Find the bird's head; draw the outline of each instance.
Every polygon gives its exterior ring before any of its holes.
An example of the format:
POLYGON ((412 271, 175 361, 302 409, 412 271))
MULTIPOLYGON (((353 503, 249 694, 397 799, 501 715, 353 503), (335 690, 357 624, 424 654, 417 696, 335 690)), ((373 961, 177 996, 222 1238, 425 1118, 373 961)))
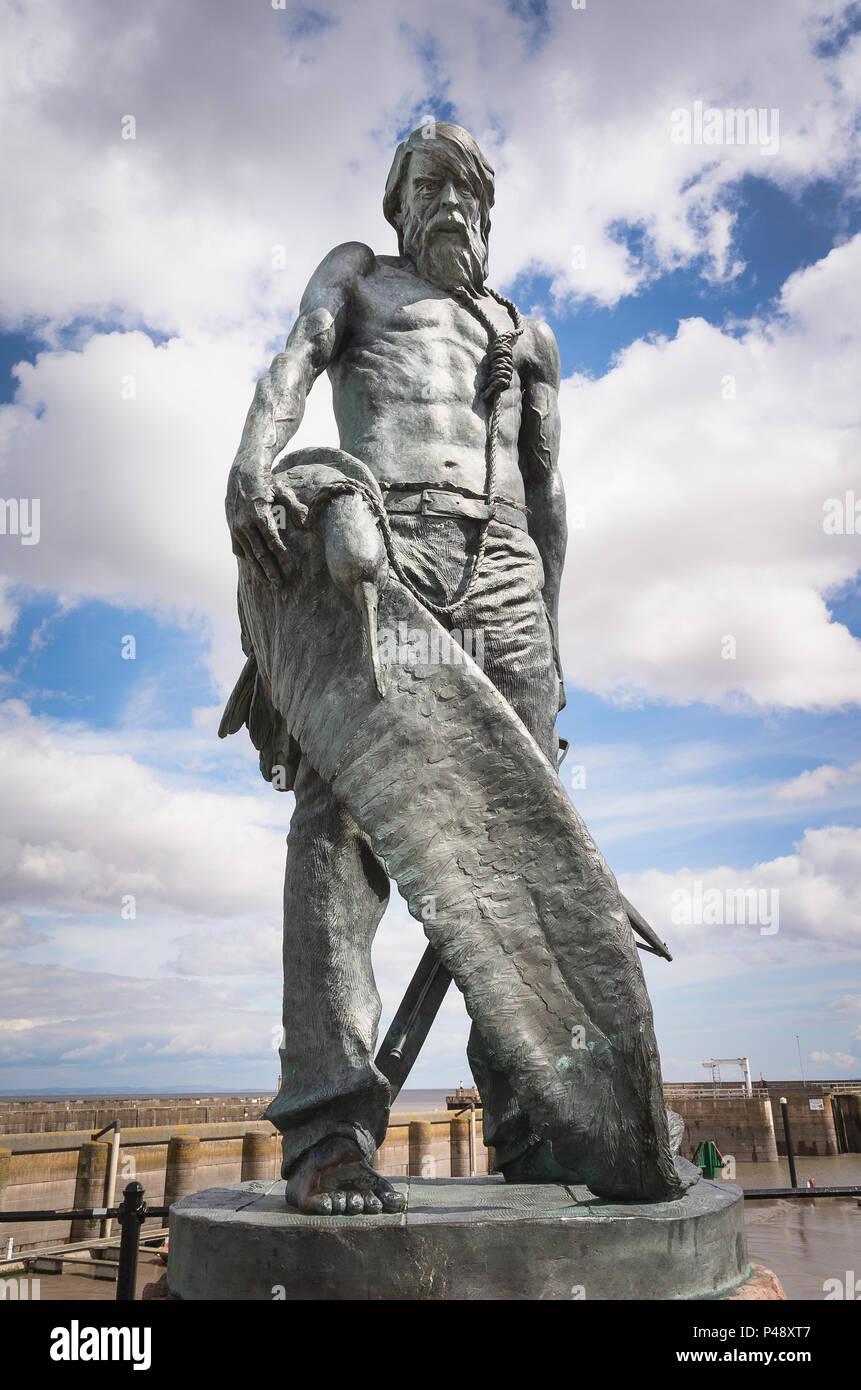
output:
POLYGON ((338 492, 326 505, 321 522, 321 530, 327 568, 336 587, 353 601, 362 618, 367 636, 373 678, 380 697, 385 693, 379 657, 377 634, 377 615, 379 595, 389 578, 389 564, 383 539, 376 516, 367 501, 358 491, 338 492))

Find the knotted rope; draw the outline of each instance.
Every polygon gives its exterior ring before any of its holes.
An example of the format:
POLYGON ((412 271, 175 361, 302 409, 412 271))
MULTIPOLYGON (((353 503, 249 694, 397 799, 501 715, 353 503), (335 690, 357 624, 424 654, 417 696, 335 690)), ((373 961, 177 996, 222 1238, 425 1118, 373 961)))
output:
POLYGON ((310 508, 306 525, 333 496, 348 492, 361 492, 377 517, 391 566, 400 581, 427 610, 440 617, 449 615, 466 602, 474 590, 484 558, 496 489, 496 456, 501 396, 511 383, 514 367, 514 342, 523 332, 522 316, 513 302, 492 289, 485 291, 508 311, 514 325, 511 331, 500 333, 467 289, 456 292, 457 298, 482 324, 488 334, 489 345, 486 357, 488 380, 480 395, 483 400, 492 400, 488 414, 486 436, 486 476, 485 499, 490 515, 483 521, 478 545, 468 581, 462 591, 440 605, 427 598, 406 574, 397 556, 388 515, 380 494, 358 479, 345 479, 322 488, 310 508))

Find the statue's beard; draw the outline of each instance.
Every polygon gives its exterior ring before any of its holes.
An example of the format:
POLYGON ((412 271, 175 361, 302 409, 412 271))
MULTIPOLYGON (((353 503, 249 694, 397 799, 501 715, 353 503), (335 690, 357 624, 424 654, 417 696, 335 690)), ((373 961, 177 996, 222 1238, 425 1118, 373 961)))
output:
POLYGON ((475 293, 480 292, 487 274, 486 246, 478 227, 464 221, 460 222, 461 231, 458 235, 442 233, 435 229, 442 219, 438 216, 425 225, 417 216, 408 214, 403 229, 403 247, 405 256, 412 260, 423 279, 446 290, 468 289, 475 293))

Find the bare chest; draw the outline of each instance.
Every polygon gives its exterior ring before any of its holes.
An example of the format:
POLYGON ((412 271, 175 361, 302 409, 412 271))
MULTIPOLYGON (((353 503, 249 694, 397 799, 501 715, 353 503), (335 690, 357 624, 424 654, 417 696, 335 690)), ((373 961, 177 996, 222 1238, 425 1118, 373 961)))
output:
MULTIPOLYGON (((354 296, 350 325, 335 373, 348 390, 371 393, 377 400, 473 405, 486 383, 487 357, 491 336, 486 325, 455 299, 433 289, 406 272, 389 270, 368 277, 354 296)), ((486 298, 481 304, 497 333, 511 332, 513 324, 505 308, 486 298)), ((512 380, 512 388, 519 389, 519 379, 512 380)))

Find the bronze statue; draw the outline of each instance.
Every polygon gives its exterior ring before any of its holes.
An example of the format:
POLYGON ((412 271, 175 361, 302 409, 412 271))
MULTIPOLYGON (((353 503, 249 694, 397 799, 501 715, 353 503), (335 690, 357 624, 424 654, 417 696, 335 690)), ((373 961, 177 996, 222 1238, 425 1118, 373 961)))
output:
MULTIPOLYGON (((267 1113, 282 1134, 287 1201, 310 1213, 398 1211, 404 1198, 370 1165, 385 1135, 393 1090, 403 1080, 403 1055, 424 1034, 451 976, 463 993, 473 1024, 467 1053, 484 1106, 484 1134, 507 1181, 579 1181, 608 1199, 663 1200, 683 1193, 673 1158, 650 1007, 625 899, 558 780, 556 716, 563 703, 556 613, 566 544, 565 502, 558 468, 560 359, 553 331, 486 286, 494 172, 467 131, 439 122, 414 132, 395 152, 383 212, 398 233, 398 256, 379 256, 360 242, 338 245, 314 272, 286 346, 259 382, 228 483, 227 514, 239 567, 239 605, 246 665, 225 712, 222 735, 247 724, 267 780, 295 791, 284 895, 284 1031, 281 1090, 267 1113), (393 877, 430 941, 422 984, 388 1036, 386 1057, 374 1060, 380 1005, 371 967, 371 944, 389 896, 393 877), (324 369, 330 374, 341 447, 281 454, 301 422, 308 389, 324 369), (481 661, 463 639, 480 633, 481 661)), ((631 908, 630 915, 655 948, 656 938, 631 908)))

